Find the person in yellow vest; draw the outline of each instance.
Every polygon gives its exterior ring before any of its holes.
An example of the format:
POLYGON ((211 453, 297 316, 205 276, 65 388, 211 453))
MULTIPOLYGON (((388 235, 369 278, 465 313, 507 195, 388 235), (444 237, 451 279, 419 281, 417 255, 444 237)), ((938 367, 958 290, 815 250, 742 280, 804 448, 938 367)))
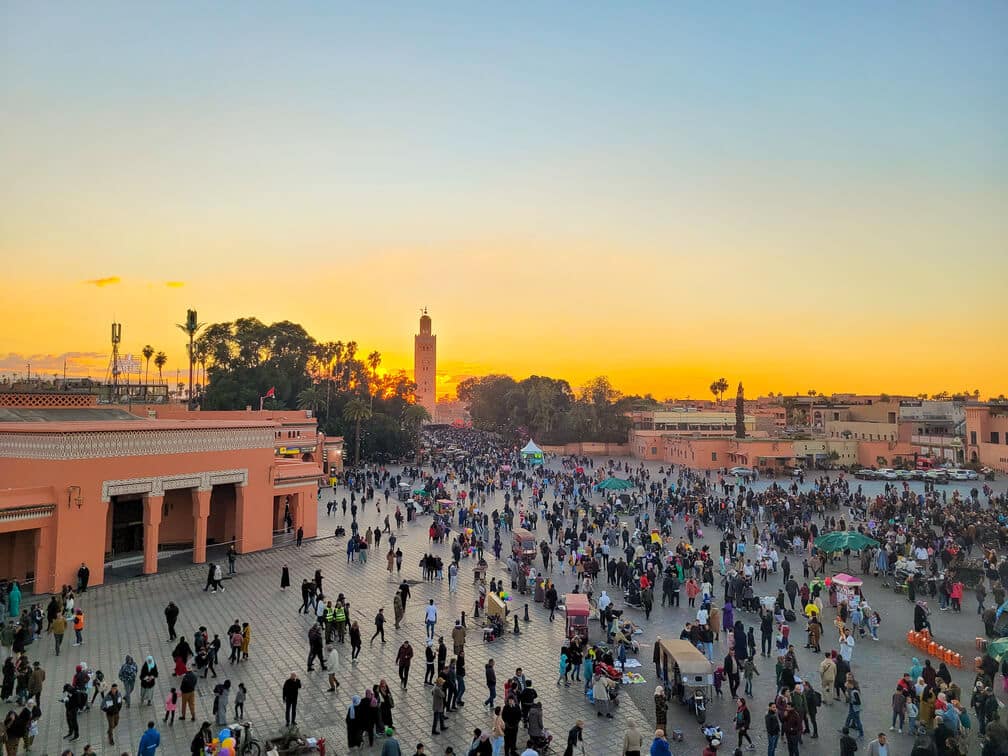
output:
POLYGON ((335 625, 336 611, 331 601, 327 601, 324 614, 325 634, 325 639, 326 643, 331 643, 335 632, 335 625))
POLYGON ((337 638, 340 643, 344 643, 347 619, 346 611, 344 605, 341 601, 338 601, 334 609, 334 619, 337 637, 337 638))

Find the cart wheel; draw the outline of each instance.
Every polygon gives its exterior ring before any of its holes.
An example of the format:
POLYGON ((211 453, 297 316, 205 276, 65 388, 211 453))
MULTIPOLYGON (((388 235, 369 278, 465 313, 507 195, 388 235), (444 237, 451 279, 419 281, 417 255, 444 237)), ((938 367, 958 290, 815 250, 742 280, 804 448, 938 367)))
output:
POLYGON ((243 756, 247 755, 254 756, 261 756, 262 752, 262 749, 259 741, 253 739, 249 741, 242 751, 243 756))

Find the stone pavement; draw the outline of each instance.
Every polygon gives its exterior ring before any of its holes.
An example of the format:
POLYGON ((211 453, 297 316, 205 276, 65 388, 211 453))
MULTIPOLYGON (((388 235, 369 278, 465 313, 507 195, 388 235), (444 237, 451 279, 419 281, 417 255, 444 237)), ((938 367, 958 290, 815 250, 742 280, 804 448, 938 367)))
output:
MULTIPOLYGON (((88 615, 84 646, 74 648, 70 633, 58 658, 53 653, 51 637, 43 637, 29 648, 30 656, 41 660, 47 672, 40 735, 32 752, 56 755, 65 747, 63 709, 56 699, 77 663, 84 661, 115 679, 126 653, 140 663, 151 653, 161 669, 153 706, 123 709, 115 747, 106 745, 105 718, 97 707, 80 716, 82 738, 72 745, 78 755, 89 742, 99 754, 134 753, 148 719, 154 719, 162 733, 161 754, 185 754, 197 727, 187 721, 163 726, 163 701, 174 683, 163 609, 173 599, 181 609, 177 630, 188 639, 200 624, 222 635, 235 618, 252 623, 251 660, 232 667, 224 658, 216 679, 201 680, 197 692, 198 717, 211 721, 212 685, 229 677, 234 688, 243 681, 248 689, 246 714, 260 737, 277 732, 284 717, 279 687, 290 672, 297 671, 303 682, 297 720, 304 733, 328 738, 328 753, 347 754, 344 719, 350 697, 386 678, 395 697, 394 717, 403 753, 411 753, 418 742, 426 744, 428 753, 441 755, 447 745, 465 754, 475 726, 489 732, 493 718, 480 706, 486 695, 482 669, 489 656, 496 659, 499 704, 505 677, 520 665, 533 680, 543 702, 545 723, 562 752, 567 730, 578 717, 585 719, 585 751, 590 754, 618 754, 628 720, 633 719, 648 740, 654 726, 653 706, 654 672, 650 661, 653 636, 677 637, 689 609, 656 609, 640 642, 645 685, 625 686, 614 720, 598 719, 576 683, 569 688, 554 685, 564 629, 561 615, 551 624, 541 606, 530 603, 531 623, 520 623, 522 636, 507 635, 492 644, 483 644, 477 622, 468 619, 466 706, 449 717, 447 734, 431 736, 431 689, 423 685, 424 607, 432 597, 439 608, 438 634, 448 637, 455 619, 464 611, 470 618, 474 600, 470 560, 463 560, 457 595, 449 594, 447 582, 422 582, 418 561, 429 547, 426 531, 430 518, 422 517, 399 532, 399 546, 404 552, 402 576, 414 585, 404 624, 398 632, 392 628, 392 597, 401 577, 387 574, 384 542, 365 565, 346 563, 345 539, 323 538, 238 558, 238 574, 225 582, 225 593, 203 593, 206 567, 201 565, 88 590, 80 602, 88 615), (306 673, 307 632, 313 617, 298 614, 301 578, 309 578, 321 567, 327 596, 346 593, 366 643, 356 666, 350 663, 350 645, 340 646, 339 692, 328 694, 325 672, 306 673), (416 651, 408 691, 400 689, 394 658, 400 643, 408 637, 416 651), (368 645, 377 608, 386 607, 388 643, 368 645), (289 564, 293 586, 284 593, 278 588, 283 564, 289 564)), ((873 605, 884 615, 880 642, 858 642, 853 665, 866 693, 864 720, 868 740, 889 726, 889 701, 893 686, 911 659, 904 637, 911 615, 910 603, 868 578, 866 588, 873 605)), ((973 638, 981 630, 971 595, 963 615, 933 612, 938 637, 956 639, 951 645, 972 660, 973 638)), ((750 702, 756 746, 765 753, 762 716, 773 693, 773 663, 761 659, 754 698, 750 702)), ((802 753, 836 753, 837 731, 847 711, 835 703, 819 713, 821 740, 806 739, 802 753)), ((698 754, 704 745, 696 723, 674 702, 669 707, 669 728, 679 727, 687 734, 685 743, 672 745, 675 754, 698 754)), ((734 709, 725 685, 725 700, 713 703, 707 720, 731 731, 734 709)), ((794 627, 802 670, 814 669, 819 659, 800 648, 804 632, 794 627)), ((381 521, 371 502, 358 517, 363 530, 381 521)), ((328 518, 321 504, 319 534, 331 533, 342 517, 328 518)), ((504 565, 487 552, 491 576, 504 577, 504 565)), ((971 670, 954 671, 955 680, 967 690, 973 678, 971 670)), ((896 738, 891 754, 909 753, 910 737, 896 738)), ((563 593, 571 577, 553 573, 563 593)), ((450 550, 442 546, 432 549, 448 562, 450 550)), ((709 530, 707 540, 716 548, 718 533, 709 530)), ((364 753, 379 753, 380 739, 364 753)), ((591 624, 592 640, 598 639, 598 624, 591 624)), ((832 635, 827 631, 822 647, 829 648, 832 635)), ((644 614, 627 609, 636 622, 644 614)), ((518 596, 511 608, 522 611, 518 596)))

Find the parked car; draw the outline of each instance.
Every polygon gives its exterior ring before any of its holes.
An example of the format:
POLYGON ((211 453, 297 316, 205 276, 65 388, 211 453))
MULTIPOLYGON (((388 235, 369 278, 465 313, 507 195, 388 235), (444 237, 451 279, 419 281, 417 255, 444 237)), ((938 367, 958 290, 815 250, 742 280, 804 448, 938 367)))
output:
POLYGON ((914 471, 905 469, 901 469, 896 471, 896 476, 898 480, 905 481, 914 480, 914 471))
POLYGON ((755 473, 753 469, 742 466, 738 466, 730 469, 729 471, 729 475, 742 478, 746 480, 755 478, 755 473))
POLYGON ((924 469, 919 468, 912 471, 912 479, 914 480, 921 481, 925 480, 928 471, 924 469))
POLYGON ((876 472, 876 477, 881 480, 894 481, 898 479, 897 473, 894 469, 888 468, 881 468, 876 472))
POLYGON ((944 469, 933 469, 926 472, 924 478, 925 481, 935 483, 949 483, 949 475, 944 469))
POLYGON ((875 479, 876 475, 876 471, 872 469, 866 468, 862 468, 856 471, 855 476, 857 478, 865 480, 870 480, 875 479))
POLYGON ((954 468, 949 470, 948 471, 948 475, 951 480, 962 481, 976 480, 979 477, 975 471, 961 468, 954 468))
POLYGON ((791 470, 791 476, 796 478, 802 476, 805 472, 803 468, 796 467, 791 470))

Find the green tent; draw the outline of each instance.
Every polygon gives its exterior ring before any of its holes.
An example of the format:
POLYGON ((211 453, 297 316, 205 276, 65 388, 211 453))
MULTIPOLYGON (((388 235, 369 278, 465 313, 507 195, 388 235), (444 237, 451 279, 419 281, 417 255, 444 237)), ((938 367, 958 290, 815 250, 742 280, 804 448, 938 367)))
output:
POLYGON ((618 491, 627 490, 633 488, 633 484, 626 480, 614 477, 610 477, 595 486, 596 490, 607 491, 618 491))
POLYGON ((835 531, 816 538, 814 542, 815 547, 828 553, 841 551, 848 549, 855 551, 863 549, 869 546, 880 546, 879 542, 856 531, 835 531))
POLYGON ((544 465, 544 454, 541 448, 536 445, 531 439, 520 451, 520 455, 523 461, 532 465, 544 465))

